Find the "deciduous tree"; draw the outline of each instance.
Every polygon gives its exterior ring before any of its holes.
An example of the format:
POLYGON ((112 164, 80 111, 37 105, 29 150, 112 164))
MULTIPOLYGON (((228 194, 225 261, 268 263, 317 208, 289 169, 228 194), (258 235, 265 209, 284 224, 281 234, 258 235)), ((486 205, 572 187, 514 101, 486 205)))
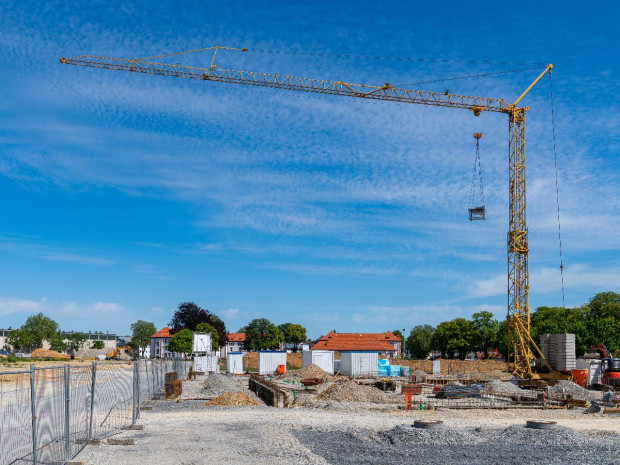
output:
POLYGON ((267 350, 272 350, 279 349, 282 342, 284 342, 284 337, 276 325, 264 318, 259 319, 254 319, 246 326, 244 348, 253 351, 266 349, 267 350))
POLYGON ((169 324, 173 333, 175 333, 183 329, 188 329, 195 331, 198 324, 203 323, 207 323, 214 327, 218 333, 218 340, 220 347, 226 343, 227 336, 225 324, 217 315, 213 314, 209 311, 200 307, 192 302, 184 302, 179 305, 172 318, 169 324))
POLYGON ((420 359, 428 357, 431 350, 431 342, 436 329, 433 326, 427 324, 423 325, 417 325, 411 330, 406 342, 408 351, 413 358, 420 359))
POLYGON ((294 352, 297 352, 298 344, 303 342, 307 339, 306 332, 306 328, 299 324, 285 323, 278 326, 279 331, 280 330, 284 337, 285 342, 294 344, 294 352))
POLYGON ((168 344, 167 349, 169 351, 183 354, 187 356, 191 355, 193 346, 193 331, 187 329, 183 329, 173 335, 168 344))
POLYGON ((157 332, 155 325, 151 322, 139 320, 131 324, 132 335, 130 341, 130 345, 134 350, 139 351, 140 357, 144 357, 144 353, 147 347, 150 346, 150 340, 152 335, 157 332))

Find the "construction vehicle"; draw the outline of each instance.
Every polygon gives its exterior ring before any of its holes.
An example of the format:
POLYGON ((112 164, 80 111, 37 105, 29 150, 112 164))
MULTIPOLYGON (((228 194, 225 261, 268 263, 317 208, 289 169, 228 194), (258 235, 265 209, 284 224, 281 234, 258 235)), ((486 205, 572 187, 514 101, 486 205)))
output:
POLYGON ((112 352, 106 354, 106 359, 111 360, 116 359, 120 359, 121 355, 124 353, 128 354, 132 359, 137 357, 133 349, 129 346, 125 346, 123 347, 118 347, 112 352))
MULTIPOLYGON (((528 230, 526 222, 526 145, 525 124, 528 107, 518 105, 547 72, 551 78, 553 64, 547 64, 535 80, 512 102, 497 98, 477 97, 453 94, 448 91, 439 93, 394 87, 388 83, 378 86, 290 76, 278 74, 236 70, 218 67, 214 61, 219 50, 248 52, 247 48, 214 46, 195 50, 135 59, 112 58, 88 55, 59 59, 62 64, 183 78, 220 83, 227 83, 332 95, 336 96, 454 108, 471 111, 474 116, 478 116, 483 112, 500 113, 508 116, 509 141, 509 225, 507 237, 508 293, 507 323, 511 350, 509 359, 513 373, 522 378, 539 378, 561 379, 567 376, 551 368, 530 334, 528 239, 528 230), (206 68, 160 63, 153 60, 165 57, 212 50, 211 65, 206 68), (542 360, 542 365, 537 367, 538 360, 542 360)), ((471 214, 482 215, 476 211, 471 214)))
MULTIPOLYGON (((602 343, 589 348, 590 352, 593 353, 600 352, 601 368, 601 384, 600 388, 604 389, 608 388, 616 390, 620 390, 620 358, 614 358, 602 343)), ((589 353, 585 355, 590 355, 586 358, 592 358, 589 353)))

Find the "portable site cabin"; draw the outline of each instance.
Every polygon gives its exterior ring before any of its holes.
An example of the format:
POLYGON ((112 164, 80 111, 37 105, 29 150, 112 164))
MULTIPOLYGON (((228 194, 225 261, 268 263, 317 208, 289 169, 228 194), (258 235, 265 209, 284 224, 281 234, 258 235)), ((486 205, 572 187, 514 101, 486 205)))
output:
POLYGON ((286 368, 287 360, 287 355, 286 351, 258 351, 258 364, 259 374, 263 375, 270 374, 275 374, 277 369, 279 365, 284 365, 286 368))
POLYGON ((227 373, 234 374, 244 374, 243 365, 243 352, 229 352, 227 356, 227 373))
POLYGON ((198 372, 208 372, 215 373, 219 372, 219 368, 218 357, 215 355, 206 354, 202 355, 194 355, 194 370, 198 372))
POLYGON ((334 352, 327 350, 304 350, 302 353, 302 369, 311 364, 314 364, 318 366, 326 372, 330 374, 334 374, 334 352))
POLYGON ((193 333, 193 341, 192 352, 197 354, 212 353, 212 348, 211 333, 193 333))
POLYGON ((340 370, 341 374, 350 376, 357 375, 378 375, 378 351, 341 351, 340 366, 340 370))

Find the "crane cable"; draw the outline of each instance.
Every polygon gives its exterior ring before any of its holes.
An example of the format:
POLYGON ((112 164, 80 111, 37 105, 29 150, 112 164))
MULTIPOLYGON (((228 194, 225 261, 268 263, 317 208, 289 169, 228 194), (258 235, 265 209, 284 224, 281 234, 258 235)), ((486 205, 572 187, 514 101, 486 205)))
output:
POLYGON ((550 95, 551 109, 552 123, 553 145, 554 158, 555 176, 556 198, 557 211, 558 229, 559 250, 560 266, 562 289, 562 294, 563 308, 565 308, 565 293, 564 284, 562 246, 561 233, 560 210, 559 198, 558 175, 556 141, 555 125, 553 92, 552 79, 552 69, 549 70, 550 86, 550 95))
POLYGON ((476 175, 478 175, 479 181, 480 191, 479 189, 480 197, 480 206, 485 206, 483 187, 481 165, 479 149, 479 141, 482 134, 477 133, 473 136, 476 138, 476 153, 472 177, 472 181, 468 208, 471 209, 475 207, 474 203, 476 196, 476 175))

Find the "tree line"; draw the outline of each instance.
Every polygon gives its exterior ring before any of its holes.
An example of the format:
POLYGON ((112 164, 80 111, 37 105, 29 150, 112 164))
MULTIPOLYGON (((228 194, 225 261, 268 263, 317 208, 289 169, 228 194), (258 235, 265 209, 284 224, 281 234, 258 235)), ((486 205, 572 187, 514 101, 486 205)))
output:
MULTIPOLYGON (((603 292, 595 295, 586 303, 577 307, 570 308, 541 306, 531 313, 531 336, 538 345, 542 334, 575 333, 577 357, 583 355, 592 345, 603 344, 612 352, 620 350, 620 294, 613 292, 603 292)), ((483 352, 487 357, 490 350, 495 349, 505 356, 508 352, 508 334, 505 320, 501 321, 494 319, 492 312, 482 311, 472 315, 471 319, 459 318, 443 322, 435 327, 427 324, 415 326, 410 332, 406 340, 406 348, 412 358, 426 358, 433 351, 440 351, 442 358, 463 358, 472 351, 483 352)))

